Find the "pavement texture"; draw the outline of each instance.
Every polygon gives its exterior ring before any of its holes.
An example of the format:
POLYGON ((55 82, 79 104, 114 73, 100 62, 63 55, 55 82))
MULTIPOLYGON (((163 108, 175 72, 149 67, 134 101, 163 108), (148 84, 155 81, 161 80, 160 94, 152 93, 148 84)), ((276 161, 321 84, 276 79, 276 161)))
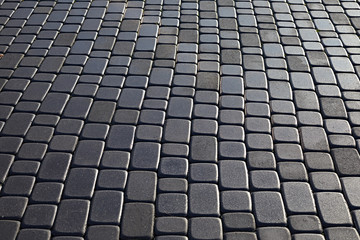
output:
POLYGON ((0 240, 7 240, 113 240, 117 239, 198 240, 359 240, 360 214, 360 40, 360 9, 358 1, 318 0, 218 0, 74 1, 70 0, 36 1, 0 0, 0 184, 0 240))

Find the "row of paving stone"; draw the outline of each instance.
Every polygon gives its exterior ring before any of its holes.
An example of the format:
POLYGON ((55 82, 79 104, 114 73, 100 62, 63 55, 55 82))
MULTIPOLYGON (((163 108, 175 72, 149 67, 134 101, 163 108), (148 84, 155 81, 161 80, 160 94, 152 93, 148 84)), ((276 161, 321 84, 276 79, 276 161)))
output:
POLYGON ((102 239, 168 239, 174 240, 197 239, 322 240, 359 239, 360 203, 360 91, 359 73, 360 69, 360 7, 357 1, 319 0, 248 0, 244 1, 174 0, 119 1, 83 0, 36 1, 0 0, 0 110, 0 239, 51 239, 57 240, 102 239))

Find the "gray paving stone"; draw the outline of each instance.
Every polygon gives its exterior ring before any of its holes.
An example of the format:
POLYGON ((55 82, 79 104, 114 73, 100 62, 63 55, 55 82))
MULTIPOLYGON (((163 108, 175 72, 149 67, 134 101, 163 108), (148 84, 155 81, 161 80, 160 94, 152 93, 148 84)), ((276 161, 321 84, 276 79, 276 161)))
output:
POLYGON ((70 170, 65 183, 64 196, 68 198, 74 198, 91 199, 93 195, 95 186, 95 184, 98 172, 96 169, 88 168, 74 168, 70 170))
POLYGON ((332 149, 331 153, 338 173, 341 176, 349 176, 358 174, 358 167, 357 167, 359 163, 359 154, 355 149, 351 148, 334 148, 336 149, 332 149))
POLYGON ((251 189, 256 190, 254 191, 269 190, 279 190, 280 188, 280 181, 278 176, 276 172, 275 171, 263 170, 257 170, 255 171, 251 171, 250 173, 250 177, 251 189))
POLYGON ((138 238, 149 239, 153 238, 154 214, 155 210, 153 204, 145 203, 125 203, 124 206, 123 215, 121 225, 121 238, 138 238))
POLYGON ((176 178, 160 178, 158 181, 157 188, 158 186, 158 191, 161 193, 171 192, 180 193, 186 193, 188 188, 188 184, 186 179, 176 178))
POLYGON ((323 97, 325 98, 320 98, 320 103, 322 111, 323 116, 326 118, 347 118, 347 113, 343 102, 342 99, 338 98, 327 98, 323 97))
POLYGON ((213 164, 203 163, 193 163, 195 164, 191 164, 190 168, 189 177, 189 181, 192 182, 217 183, 218 179, 218 170, 217 165, 213 164))
POLYGON ((156 218, 155 225, 155 232, 157 235, 176 234, 182 235, 186 235, 188 230, 188 223, 187 219, 179 217, 159 217, 161 218, 156 218))
POLYGON ((2 131, 3 134, 13 136, 25 136, 35 116, 34 114, 22 113, 13 113, 7 121, 3 130, 2 131))
POLYGON ((355 240, 360 239, 359 235, 356 229, 355 228, 347 227, 333 227, 325 229, 325 235, 329 240, 338 239, 346 239, 346 238, 355 240))
POLYGON ((96 191, 92 200, 92 204, 90 213, 89 217, 89 221, 94 224, 120 224, 121 213, 123 204, 123 193, 118 191, 110 191, 104 190, 106 191, 96 191))
POLYGON ((273 239, 290 240, 291 238, 290 232, 287 228, 281 227, 260 227, 262 228, 258 228, 257 232, 258 234, 259 240, 268 240, 273 239))
POLYGON ((127 182, 127 186, 125 196, 125 200, 129 201, 155 202, 156 188, 156 184, 157 178, 155 173, 154 172, 146 171, 133 171, 129 173, 127 182))
POLYGON ((168 157, 163 157, 165 158, 161 158, 159 169, 159 175, 162 177, 186 177, 188 172, 188 160, 184 158, 168 157))
POLYGON ((157 170, 160 159, 160 144, 147 142, 139 142, 135 144, 134 149, 132 153, 131 168, 136 169, 157 170))
POLYGON ((341 179, 342 185, 344 189, 344 193, 347 200, 348 200, 348 204, 351 209, 357 208, 357 207, 359 203, 359 199, 356 193, 358 187, 357 183, 358 185, 359 178, 357 177, 345 177, 341 179))
POLYGON ((305 151, 322 151, 329 152, 330 148, 326 137, 326 134, 323 128, 315 127, 301 127, 300 130, 300 134, 302 142, 302 145, 305 151))
POLYGON ((162 216, 186 216, 188 211, 188 197, 186 194, 178 193, 162 193, 164 194, 159 194, 156 201, 156 207, 157 215, 162 216))
POLYGON ((168 119, 167 121, 166 119, 164 130, 163 141, 169 142, 184 143, 189 143, 190 139, 190 127, 191 125, 190 121, 186 120, 176 119, 168 119))
POLYGON ((52 227, 55 218, 57 207, 54 205, 41 204, 38 204, 34 205, 30 205, 28 206, 21 224, 25 227, 35 227, 48 229, 52 227))
POLYGON ((278 144, 275 144, 275 150, 276 156, 279 161, 303 161, 303 153, 300 145, 296 144, 293 144, 282 143, 278 144))
POLYGON ((192 216, 220 216, 219 196, 219 192, 217 186, 213 184, 203 183, 199 183, 195 184, 189 184, 189 214, 192 216))
POLYGON ((130 158, 130 153, 123 151, 104 151, 100 164, 101 168, 110 168, 123 169, 127 169, 129 164, 130 158))
POLYGON ((247 135, 246 140, 247 149, 252 150, 273 150, 273 139, 272 139, 270 134, 251 133, 247 135))
POLYGON ((342 194, 340 193, 326 192, 322 192, 324 193, 319 193, 315 194, 315 199, 316 199, 320 217, 322 220, 324 227, 339 226, 352 226, 352 221, 348 207, 344 198, 342 194), (331 206, 330 204, 331 201, 331 206))
POLYGON ((239 142, 224 141, 219 143, 219 158, 222 159, 231 159, 244 160, 246 157, 246 148, 244 143, 240 142, 239 142))
POLYGON ((135 133, 135 128, 134 126, 126 125, 114 125, 110 128, 109 135, 106 142, 106 146, 111 149, 122 150, 131 150, 133 146, 134 137, 135 133))
POLYGON ((192 161, 201 162, 216 162, 217 160, 217 143, 216 138, 208 136, 193 136, 191 139, 191 159, 192 161))
POLYGON ((279 163, 278 164, 278 170, 280 178, 283 181, 307 181, 308 179, 308 177, 305 166, 303 163, 297 162, 281 162, 279 163))
POLYGON ((341 191, 341 186, 339 178, 338 178, 337 174, 330 172, 313 172, 315 173, 310 173, 310 180, 314 191, 341 191))
POLYGON ((265 225, 285 225, 286 221, 285 210, 282 199, 279 193, 275 192, 269 192, 263 191, 265 192, 254 192, 252 195, 254 205, 255 217, 258 225, 262 226, 265 225))
POLYGON ((296 182, 285 182, 287 183, 282 183, 282 191, 287 209, 287 211, 291 214, 312 214, 316 213, 315 203, 312 194, 310 187, 310 185, 306 183, 296 182))
POLYGON ((13 164, 15 157, 9 154, 0 154, 0 163, 1 161, 0 170, 0 182, 3 183, 4 183, 5 180, 12 164, 13 164))
POLYGON ((322 233, 323 230, 322 227, 320 220, 317 216, 311 215, 293 215, 288 218, 288 220, 289 226, 291 231, 297 233, 311 233, 309 232, 316 233, 322 233))
POLYGON ((3 234, 4 238, 4 240, 11 240, 15 239, 18 232, 20 228, 20 222, 11 220, 1 220, 0 223, 0 230, 3 234))
POLYGON ((51 234, 50 230, 38 229, 21 229, 18 234, 17 239, 23 240, 32 239, 46 240, 50 239, 51 235, 51 234))
POLYGON ((87 239, 91 240, 93 239, 94 240, 104 238, 111 240, 114 240, 119 238, 120 232, 120 228, 117 226, 116 226, 97 225, 93 226, 90 226, 88 227, 86 235, 87 239))
POLYGON ((246 167, 245 162, 240 161, 236 161, 224 160, 219 163, 219 180, 220 188, 223 189, 233 189, 244 190, 248 189, 248 182, 247 171, 246 167), (238 174, 240 171, 242 174, 238 174))
POLYGON ((63 188, 63 184, 59 183, 43 182, 35 184, 35 185, 30 198, 31 202, 35 203, 54 204, 58 204, 60 201, 63 188))
POLYGON ((1 197, 0 200, 0 214, 2 219, 9 219, 20 220, 23 216, 27 206, 28 200, 26 197, 15 197, 10 196, 6 197, 1 197))
POLYGON ((90 203, 88 200, 72 199, 67 200, 62 200, 60 204, 53 229, 55 235, 63 235, 82 236, 85 234, 87 223, 88 215, 90 207, 90 203), (75 211, 77 212, 76 216, 70 213, 75 211))
POLYGON ((83 127, 84 123, 82 120, 72 119, 61 119, 58 123, 56 128, 55 130, 56 134, 62 134, 67 135, 65 134, 74 135, 79 135, 83 127))
POLYGON ((242 231, 254 231, 255 229, 255 221, 254 216, 250 213, 227 213, 222 216, 223 227, 225 231, 235 231, 233 230, 242 231))
POLYGON ((207 217, 200 217, 196 218, 191 218, 189 222, 189 236, 193 239, 199 240, 202 239, 210 239, 219 240, 223 239, 222 228, 221 220, 219 218, 207 217))

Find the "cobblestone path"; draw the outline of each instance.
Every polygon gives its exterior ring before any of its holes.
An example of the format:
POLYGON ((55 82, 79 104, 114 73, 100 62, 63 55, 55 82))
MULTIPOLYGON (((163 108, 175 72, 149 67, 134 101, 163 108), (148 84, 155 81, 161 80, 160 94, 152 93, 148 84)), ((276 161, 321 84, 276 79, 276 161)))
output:
POLYGON ((360 240, 360 80, 360 5, 354 0, 154 0, 139 1, 63 0, 56 1, 0 0, 0 240, 82 240, 148 239, 165 240, 360 240))

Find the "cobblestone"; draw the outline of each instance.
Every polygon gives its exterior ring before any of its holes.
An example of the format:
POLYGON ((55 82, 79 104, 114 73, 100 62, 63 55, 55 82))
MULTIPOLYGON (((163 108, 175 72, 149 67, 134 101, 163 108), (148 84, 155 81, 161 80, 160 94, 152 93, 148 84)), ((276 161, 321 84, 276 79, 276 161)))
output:
POLYGON ((85 239, 155 239, 184 240, 188 239, 305 240, 359 239, 359 216, 360 132, 359 35, 360 27, 358 2, 344 1, 235 1, 153 0, 143 1, 24 1, 0 0, 0 239, 78 240, 85 239))

